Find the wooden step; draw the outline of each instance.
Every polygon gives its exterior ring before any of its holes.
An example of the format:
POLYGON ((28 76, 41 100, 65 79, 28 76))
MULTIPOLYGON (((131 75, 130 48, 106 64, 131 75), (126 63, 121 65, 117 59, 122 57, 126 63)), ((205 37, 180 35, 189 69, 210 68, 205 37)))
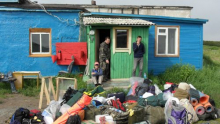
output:
MULTIPOLYGON (((125 89, 128 89, 130 87, 130 83, 129 79, 127 80, 123 80, 125 79, 121 80, 112 80, 105 82, 102 83, 102 85, 105 90, 109 90, 113 88, 114 87, 125 89)), ((87 83, 89 87, 95 87, 92 81, 93 80, 89 80, 87 83)))

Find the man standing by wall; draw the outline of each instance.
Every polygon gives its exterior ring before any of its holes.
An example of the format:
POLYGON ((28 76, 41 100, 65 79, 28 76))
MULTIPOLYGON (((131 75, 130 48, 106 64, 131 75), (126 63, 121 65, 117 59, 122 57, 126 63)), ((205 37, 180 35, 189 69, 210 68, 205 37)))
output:
POLYGON ((133 69, 132 76, 134 77, 136 73, 136 69, 138 64, 139 64, 139 77, 142 77, 143 63, 143 56, 145 53, 145 48, 143 43, 141 43, 142 37, 140 36, 138 36, 136 42, 133 43, 134 58, 133 69))
POLYGON ((106 37, 104 43, 103 41, 100 45, 99 52, 99 58, 100 66, 103 71, 103 80, 104 82, 108 81, 110 77, 109 78, 110 68, 109 70, 110 66, 110 50, 109 46, 110 42, 110 38, 108 37, 106 37))

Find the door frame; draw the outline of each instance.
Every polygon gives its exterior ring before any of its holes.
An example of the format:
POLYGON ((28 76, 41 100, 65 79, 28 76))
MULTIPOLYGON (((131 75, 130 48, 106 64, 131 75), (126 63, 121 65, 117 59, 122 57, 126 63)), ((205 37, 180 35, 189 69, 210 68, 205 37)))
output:
MULTIPOLYGON (((88 44, 89 60, 89 71, 91 75, 91 70, 93 69, 93 65, 96 60, 96 54, 95 49, 96 51, 96 45, 97 31, 100 29, 110 29, 110 36, 109 36, 111 40, 110 45, 110 51, 112 48, 112 41, 113 33, 112 35, 113 29, 113 27, 112 26, 108 26, 106 25, 105 27, 101 26, 87 26, 87 40, 88 44), (90 30, 94 30, 95 31, 94 40, 92 41, 91 42, 89 34, 90 30)), ((110 77, 111 79, 111 74, 110 77)))

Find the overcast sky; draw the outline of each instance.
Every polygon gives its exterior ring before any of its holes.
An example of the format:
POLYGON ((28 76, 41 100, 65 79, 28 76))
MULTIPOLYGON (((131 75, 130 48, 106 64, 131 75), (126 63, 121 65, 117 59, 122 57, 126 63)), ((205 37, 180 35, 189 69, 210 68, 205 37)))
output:
MULTIPOLYGON (((169 6, 191 6, 193 7, 192 14, 192 18, 197 18, 208 19, 209 21, 204 26, 204 40, 209 40, 220 41, 220 9, 219 4, 220 6, 220 0, 96 0, 96 4, 99 5, 144 5, 169 6)), ((90 4, 91 2, 91 0, 31 0, 33 1, 37 1, 40 3, 48 3, 67 4, 90 4)))

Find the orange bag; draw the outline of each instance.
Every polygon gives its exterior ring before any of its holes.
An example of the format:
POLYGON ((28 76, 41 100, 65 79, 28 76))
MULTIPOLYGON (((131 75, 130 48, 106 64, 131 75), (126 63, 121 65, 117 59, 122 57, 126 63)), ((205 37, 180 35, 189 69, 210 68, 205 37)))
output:
POLYGON ((207 113, 208 111, 208 113, 213 111, 213 107, 209 102, 205 104, 204 107, 206 111, 207 113))
POLYGON ((203 105, 209 102, 209 96, 207 95, 203 95, 205 96, 200 97, 199 103, 203 104, 203 105))
MULTIPOLYGON (((92 99, 92 97, 87 96, 89 95, 84 94, 77 102, 78 103, 76 103, 64 114, 57 119, 53 124, 65 124, 70 115, 73 115, 78 113, 80 116, 79 112, 80 114, 80 110, 82 110, 85 106, 89 105, 92 99)), ((82 119, 80 115, 81 121, 82 119)), ((84 117, 84 114, 83 115, 84 117)))

